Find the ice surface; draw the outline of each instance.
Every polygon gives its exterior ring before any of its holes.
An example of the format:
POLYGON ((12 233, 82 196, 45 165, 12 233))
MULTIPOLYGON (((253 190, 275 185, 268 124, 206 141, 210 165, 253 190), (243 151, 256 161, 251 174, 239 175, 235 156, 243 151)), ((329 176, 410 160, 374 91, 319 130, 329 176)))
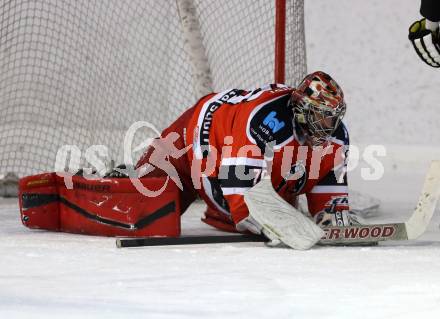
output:
MULTIPOLYGON (((162 247, 131 249, 116 249, 114 239, 27 230, 21 226, 16 200, 3 200, 0 211, 0 318, 272 318, 438 318, 440 311, 440 252, 439 209, 436 213, 427 233, 417 241, 386 243, 376 247, 363 248, 319 247, 304 252, 285 249, 269 249, 258 243, 228 244, 179 247, 162 247)), ((406 39, 407 26, 418 17, 418 1, 410 0, 356 0, 315 0, 306 2, 306 15, 309 61, 309 70, 322 69, 333 75, 343 85, 349 102, 348 121, 354 143, 385 143, 388 155, 381 159, 385 169, 383 178, 376 181, 364 181, 360 171, 370 166, 364 161, 349 175, 352 187, 382 199, 381 211, 374 221, 402 221, 409 217, 416 203, 430 159, 440 158, 439 101, 440 70, 430 69, 419 61, 406 39)), ((184 233, 198 234, 219 233, 198 221, 204 207, 197 203, 183 218, 184 233)))
MULTIPOLYGON (((127 249, 117 249, 113 238, 104 238, 29 230, 20 225, 16 200, 3 200, 0 216, 0 318, 276 318, 415 318, 437 318, 440 308, 440 232, 438 228, 440 213, 438 209, 426 235, 416 241, 385 243, 377 247, 360 248, 318 247, 308 251, 268 248, 260 243, 223 244, 179 247, 162 247, 127 249)), ((408 218, 415 206, 428 164, 428 160, 413 162, 387 159, 384 163, 386 172, 383 180, 362 184, 359 169, 352 172, 352 182, 381 199, 383 203, 377 221, 402 221, 408 218)), ((204 206, 196 203, 183 217, 183 229, 185 234, 205 234, 220 233, 202 224, 199 219, 204 206)))

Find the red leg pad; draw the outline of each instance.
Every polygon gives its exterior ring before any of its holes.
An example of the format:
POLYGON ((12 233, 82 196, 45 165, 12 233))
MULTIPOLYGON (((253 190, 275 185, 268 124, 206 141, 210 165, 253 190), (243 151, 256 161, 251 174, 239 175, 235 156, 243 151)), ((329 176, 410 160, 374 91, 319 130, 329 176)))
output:
MULTIPOLYGON (((20 205, 23 223, 30 228, 38 228, 93 235, 134 237, 149 236, 167 236, 174 237, 180 235, 180 210, 179 189, 170 179, 162 193, 156 197, 148 197, 139 193, 128 178, 111 178, 88 180, 81 176, 73 176, 73 189, 67 189, 63 178, 52 173, 26 177, 20 181, 20 205)), ((167 181, 165 177, 145 177, 140 180, 145 187, 151 190, 159 190, 167 181)))
POLYGON ((57 181, 57 177, 55 173, 48 173, 25 177, 19 180, 19 202, 21 214, 21 219, 24 226, 31 228, 39 228, 48 230, 59 231, 60 229, 60 211, 57 181))

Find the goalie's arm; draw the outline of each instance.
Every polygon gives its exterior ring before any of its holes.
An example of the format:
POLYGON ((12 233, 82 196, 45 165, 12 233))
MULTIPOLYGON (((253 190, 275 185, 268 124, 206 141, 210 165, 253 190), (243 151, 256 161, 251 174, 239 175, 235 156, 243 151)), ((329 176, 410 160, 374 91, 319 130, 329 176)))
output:
POLYGON ((333 215, 337 212, 349 212, 347 168, 348 160, 349 136, 348 131, 343 123, 333 134, 333 140, 334 146, 339 144, 339 149, 336 151, 334 160, 332 161, 333 167, 327 173, 323 172, 323 176, 321 176, 311 190, 306 193, 309 213, 314 217, 316 223, 321 226, 325 225, 326 221, 332 220, 332 224, 341 226, 346 225, 348 221, 341 218, 338 222, 333 215))

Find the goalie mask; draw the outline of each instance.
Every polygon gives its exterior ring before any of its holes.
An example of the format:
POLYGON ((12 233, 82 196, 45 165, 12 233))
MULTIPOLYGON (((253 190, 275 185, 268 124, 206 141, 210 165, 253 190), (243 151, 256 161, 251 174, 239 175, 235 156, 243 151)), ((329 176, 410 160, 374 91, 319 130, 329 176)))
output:
POLYGON ((296 127, 297 132, 305 141, 313 146, 318 146, 324 144, 338 127, 346 111, 346 106, 342 90, 336 82, 326 73, 319 71, 306 76, 295 91, 292 93, 291 104, 293 108, 296 127))

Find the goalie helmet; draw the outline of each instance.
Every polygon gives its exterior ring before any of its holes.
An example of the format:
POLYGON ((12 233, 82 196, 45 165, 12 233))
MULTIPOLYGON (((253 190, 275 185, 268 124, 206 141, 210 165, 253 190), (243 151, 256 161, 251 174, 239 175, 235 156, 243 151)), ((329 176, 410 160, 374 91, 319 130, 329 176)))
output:
POLYGON ((339 85, 327 74, 321 71, 317 71, 306 76, 295 91, 292 93, 291 104, 293 108, 296 127, 297 131, 306 141, 311 143, 312 147, 324 144, 338 127, 346 111, 346 106, 343 92, 339 85))

